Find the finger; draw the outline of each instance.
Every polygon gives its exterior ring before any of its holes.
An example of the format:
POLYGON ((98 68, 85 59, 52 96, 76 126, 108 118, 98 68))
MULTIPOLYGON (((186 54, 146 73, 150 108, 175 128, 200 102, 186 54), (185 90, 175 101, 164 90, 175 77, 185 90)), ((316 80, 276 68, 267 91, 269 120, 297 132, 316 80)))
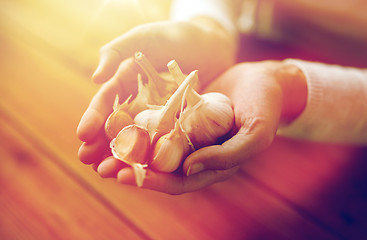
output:
POLYGON ((82 163, 87 164, 99 163, 103 159, 104 159, 106 155, 111 155, 109 147, 109 142, 104 135, 104 132, 101 132, 95 141, 83 143, 79 149, 78 154, 79 159, 82 163))
POLYGON ((121 63, 118 70, 114 76, 111 80, 103 84, 97 93, 93 98, 89 106, 86 111, 82 117, 77 129, 77 134, 80 140, 86 142, 92 141, 95 137, 99 130, 103 127, 106 120, 109 115, 112 111, 113 103, 117 93, 123 102, 130 94, 135 94, 136 90, 136 81, 138 72, 133 59, 128 59, 121 63))
POLYGON ((111 81, 104 84, 94 97, 82 117, 77 128, 77 134, 80 140, 84 142, 89 142, 93 140, 104 125, 105 121, 110 113, 112 112, 112 108, 114 99, 117 93, 118 89, 117 85, 115 81, 111 81))
POLYGON ((119 52, 111 48, 105 46, 101 48, 100 53, 100 60, 98 65, 95 71, 92 76, 92 81, 96 83, 101 83, 105 82, 113 76, 122 60, 119 54, 119 52))
POLYGON ((122 168, 127 167, 127 164, 126 164, 119 160, 111 156, 102 161, 99 165, 97 169, 98 174, 102 177, 105 178, 112 178, 117 176, 117 174, 122 168))
MULTIPOLYGON (((155 172, 151 170, 147 169, 147 176, 143 183, 142 189, 143 188, 149 189, 174 195, 186 193, 195 191, 210 185, 217 182, 223 181, 227 179, 233 175, 239 168, 233 168, 228 170, 222 171, 208 170, 192 176, 188 177, 184 176, 180 176, 168 173, 163 173, 155 172)), ((119 183, 135 185, 135 177, 133 172, 131 168, 124 168, 117 174, 117 179, 119 183)))
POLYGON ((135 51, 141 51, 144 46, 143 42, 146 41, 144 33, 145 32, 150 29, 149 26, 139 26, 134 28, 126 33, 116 38, 107 44, 102 47, 100 51, 100 60, 98 65, 92 77, 92 81, 96 83, 101 83, 105 82, 111 78, 115 73, 118 68, 119 64, 126 59, 134 56, 135 51))
POLYGON ((99 163, 100 162, 91 164, 92 169, 96 172, 97 172, 97 169, 99 165, 99 163))
POLYGON ((223 170, 230 169, 241 164, 252 156, 268 147, 271 143, 274 137, 276 130, 263 120, 257 118, 246 121, 249 122, 242 127, 236 135, 221 145, 214 145, 200 149, 188 156, 183 165, 183 171, 189 176, 208 169, 215 170, 223 170))

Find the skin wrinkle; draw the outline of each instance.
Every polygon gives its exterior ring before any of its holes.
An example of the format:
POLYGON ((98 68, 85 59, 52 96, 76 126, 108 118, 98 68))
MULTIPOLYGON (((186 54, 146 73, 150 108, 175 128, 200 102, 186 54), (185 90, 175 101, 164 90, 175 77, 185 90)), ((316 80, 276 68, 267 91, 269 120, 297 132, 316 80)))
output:
POLYGON ((255 126, 258 122, 260 118, 258 117, 254 117, 248 118, 248 117, 244 119, 246 120, 243 120, 242 129, 241 133, 244 134, 251 134, 251 133, 253 130, 255 126))

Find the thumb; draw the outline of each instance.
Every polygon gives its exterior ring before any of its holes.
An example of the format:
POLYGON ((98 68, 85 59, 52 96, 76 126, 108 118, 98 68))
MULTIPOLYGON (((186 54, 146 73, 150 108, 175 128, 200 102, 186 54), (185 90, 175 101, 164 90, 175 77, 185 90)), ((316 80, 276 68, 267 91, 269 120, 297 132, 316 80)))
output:
POLYGON ((214 145, 200 149, 188 156, 184 163, 183 168, 184 172, 189 176, 205 170, 227 170, 239 165, 257 153, 264 150, 271 144, 275 135, 276 129, 267 126, 270 126, 264 122, 265 120, 258 118, 252 118, 245 121, 245 123, 236 135, 221 145, 214 145))

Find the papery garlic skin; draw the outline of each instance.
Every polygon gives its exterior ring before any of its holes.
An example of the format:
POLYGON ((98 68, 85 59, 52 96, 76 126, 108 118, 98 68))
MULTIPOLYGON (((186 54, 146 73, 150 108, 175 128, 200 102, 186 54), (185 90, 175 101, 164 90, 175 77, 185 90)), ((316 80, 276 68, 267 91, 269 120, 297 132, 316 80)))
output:
POLYGON ((216 143, 217 139, 228 133, 232 128, 234 121, 234 114, 231 102, 229 98, 221 93, 212 92, 201 95, 201 100, 191 107, 187 107, 181 115, 179 120, 183 131, 188 137, 193 145, 197 149, 216 143))
POLYGON ((162 172, 172 172, 176 170, 180 165, 182 161, 186 158, 190 151, 190 147, 188 141, 186 137, 182 132, 182 131, 177 123, 175 127, 171 132, 160 137, 155 145, 153 153, 153 158, 150 164, 150 167, 155 170, 162 172))
POLYGON ((106 121, 105 126, 105 131, 106 135, 110 141, 111 140, 114 139, 122 129, 126 126, 133 124, 134 120, 131 117, 127 112, 120 110, 122 111, 115 111, 110 115, 106 121))
POLYGON ((116 95, 115 100, 113 106, 113 112, 110 114, 105 123, 105 133, 109 140, 115 138, 120 131, 122 129, 126 126, 133 124, 133 120, 129 113, 128 112, 129 102, 131 98, 131 96, 128 97, 125 101, 125 102, 120 105, 119 102, 119 95, 116 95))
POLYGON ((157 96, 154 95, 150 90, 148 85, 143 83, 142 79, 140 74, 138 74, 137 79, 138 86, 138 90, 137 94, 133 100, 128 104, 127 109, 129 110, 127 110, 130 115, 130 116, 134 117, 140 112, 147 109, 147 105, 150 104, 155 104, 157 100, 157 96))

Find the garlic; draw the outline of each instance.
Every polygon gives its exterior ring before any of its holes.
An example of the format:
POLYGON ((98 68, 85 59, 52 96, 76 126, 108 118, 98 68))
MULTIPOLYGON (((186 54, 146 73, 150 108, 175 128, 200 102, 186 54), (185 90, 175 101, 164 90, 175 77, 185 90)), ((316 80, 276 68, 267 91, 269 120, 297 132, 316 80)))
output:
POLYGON ((111 139, 110 146, 114 158, 118 159, 131 166, 134 172, 137 186, 142 187, 146 174, 147 165, 154 170, 162 172, 172 172, 179 168, 182 162, 192 150, 213 144, 221 137, 228 133, 232 127, 234 119, 234 115, 230 99, 221 93, 208 93, 201 95, 194 90, 194 86, 198 83, 198 71, 193 71, 187 76, 183 74, 176 61, 172 60, 167 65, 169 73, 158 73, 141 52, 136 52, 135 60, 145 72, 149 81, 144 85, 140 74, 138 74, 138 92, 135 98, 131 101, 131 94, 120 106, 118 94, 113 105, 113 111, 108 118, 105 124, 106 135, 111 139))
MULTIPOLYGON (((232 128, 234 117, 231 101, 228 97, 220 93, 208 93, 200 95, 193 89, 189 89, 186 94, 187 105, 185 110, 181 114, 179 120, 182 130, 196 149, 213 144, 215 143, 218 138, 228 133, 232 128)), ((178 83, 183 78, 183 74, 176 61, 172 60, 168 65, 169 70, 178 83)), ((197 78, 197 74, 195 74, 194 78, 197 78)))
POLYGON ((147 164, 149 160, 150 148, 150 140, 149 133, 143 128, 139 127, 135 125, 130 125, 123 128, 118 134, 110 143, 111 152, 115 158, 120 160, 124 162, 132 167, 135 175, 136 181, 137 186, 142 186, 146 174, 146 170, 147 164))
POLYGON ((182 161, 186 158, 190 151, 190 147, 188 141, 186 137, 183 133, 177 121, 175 127, 168 133, 159 138, 155 145, 153 152, 153 158, 150 165, 153 169, 163 172, 172 172, 176 170, 180 165, 182 161))
MULTIPOLYGON (((135 52, 135 60, 143 70, 146 74, 148 78, 148 85, 150 90, 154 96, 154 100, 159 104, 161 100, 166 101, 177 88, 178 86, 172 76, 168 72, 158 73, 156 70, 143 53, 139 52, 135 52)), ((165 103, 160 103, 163 104, 165 103)))
POLYGON ((122 128, 133 123, 133 120, 131 116, 125 110, 131 97, 131 95, 123 104, 119 105, 119 97, 117 94, 113 105, 113 112, 110 114, 105 123, 105 132, 107 136, 110 140, 114 138, 115 138, 122 128))
POLYGON ((197 75, 196 71, 194 71, 188 75, 188 76, 182 83, 178 88, 172 95, 164 106, 160 107, 156 106, 152 109, 145 110, 135 116, 134 121, 137 125, 147 129, 149 133, 151 138, 151 142, 154 143, 158 138, 167 133, 169 133, 174 126, 176 119, 176 115, 181 105, 182 99, 186 89, 191 88, 197 79, 193 76, 197 75))
POLYGON ((219 137, 222 137, 230 131, 233 125, 234 115, 230 99, 221 93, 212 92, 201 95, 201 100, 193 106, 188 106, 181 115, 179 120, 182 128, 196 149, 204 147, 215 143, 219 137))

